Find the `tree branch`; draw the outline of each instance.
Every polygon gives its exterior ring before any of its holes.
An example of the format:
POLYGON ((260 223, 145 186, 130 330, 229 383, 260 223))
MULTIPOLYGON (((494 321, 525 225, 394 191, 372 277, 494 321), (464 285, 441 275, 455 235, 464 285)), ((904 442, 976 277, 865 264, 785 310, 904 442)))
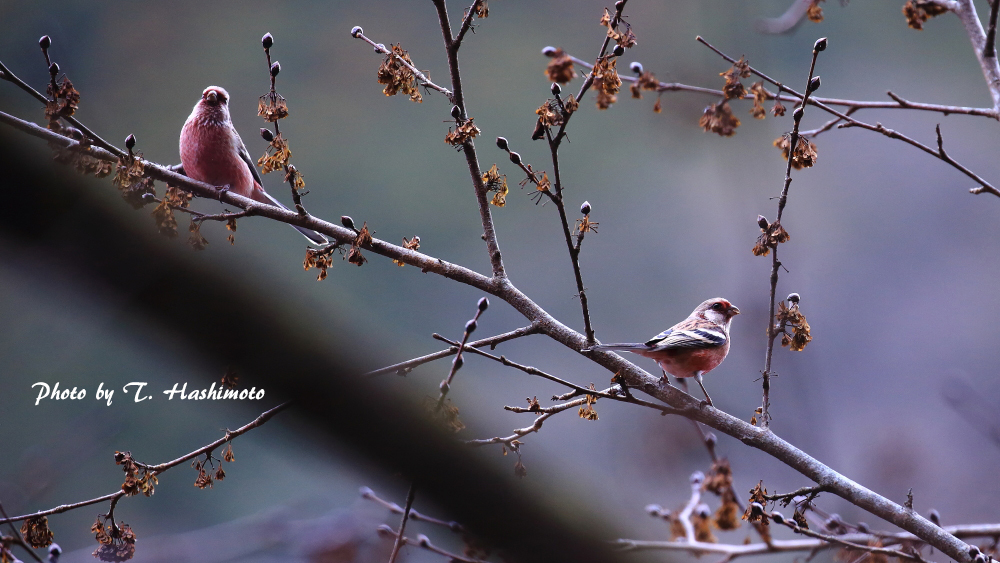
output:
MULTIPOLYGON (((213 451, 223 444, 234 438, 262 425, 278 413, 288 408, 291 403, 286 402, 264 412, 251 422, 233 431, 227 431, 224 437, 172 461, 156 465, 135 463, 149 472, 157 475, 184 462, 209 452, 213 451)), ((113 493, 81 502, 66 505, 62 505, 46 510, 20 516, 0 518, 0 524, 11 522, 21 521, 32 518, 65 512, 70 510, 104 502, 109 500, 115 502, 126 494, 123 490, 119 490, 113 493)))

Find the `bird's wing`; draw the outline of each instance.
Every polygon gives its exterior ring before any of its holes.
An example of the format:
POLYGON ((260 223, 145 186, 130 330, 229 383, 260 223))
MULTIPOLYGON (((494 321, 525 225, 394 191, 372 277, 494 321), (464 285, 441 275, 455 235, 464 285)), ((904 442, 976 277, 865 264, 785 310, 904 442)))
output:
POLYGON ((668 329, 652 338, 644 344, 655 350, 710 348, 717 347, 725 344, 727 340, 726 334, 712 325, 711 327, 676 328, 668 329))
POLYGON ((238 133, 232 125, 230 125, 235 139, 239 146, 238 151, 240 158, 243 160, 250 170, 252 175, 258 186, 263 186, 262 179, 256 167, 254 162, 248 152, 238 133))

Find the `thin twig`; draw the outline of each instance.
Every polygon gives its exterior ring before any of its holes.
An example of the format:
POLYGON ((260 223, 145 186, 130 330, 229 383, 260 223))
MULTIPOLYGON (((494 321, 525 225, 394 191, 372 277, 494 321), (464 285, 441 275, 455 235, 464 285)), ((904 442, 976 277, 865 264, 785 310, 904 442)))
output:
MULTIPOLYGON (((427 536, 421 534, 415 539, 405 537, 401 538, 403 543, 426 549, 432 552, 443 556, 451 561, 456 561, 462 563, 489 563, 486 561, 469 557, 449 552, 432 544, 427 536)), ((387 525, 380 525, 377 530, 380 533, 392 537, 399 537, 399 535, 387 525)))
MULTIPOLYGON (((506 276, 493 219, 487 190, 473 140, 471 138, 462 143, 462 150, 466 158, 478 204, 483 228, 483 236, 486 243, 494 277, 504 283, 506 276)), ((461 74, 459 66, 458 52, 459 42, 453 37, 445 0, 433 0, 437 12, 446 50, 453 91, 452 103, 460 110, 458 119, 464 122, 470 119, 464 98, 461 74)))
POLYGON ((457 36, 453 39, 452 44, 456 51, 459 49, 466 34, 472 27, 472 21, 475 16, 477 9, 484 0, 474 0, 473 4, 468 9, 459 32, 457 36))
MULTIPOLYGON (((146 469, 150 474, 157 475, 184 462, 214 450, 236 437, 264 424, 276 414, 291 406, 289 401, 264 412, 251 422, 233 431, 227 431, 224 437, 174 460, 156 465, 151 465, 136 463, 139 467, 146 469)), ((81 502, 66 505, 62 505, 49 509, 29 514, 12 517, 5 517, 0 520, 0 524, 25 520, 31 518, 60 513, 90 505, 101 503, 110 500, 114 503, 126 494, 119 490, 113 493, 81 502)))
MULTIPOLYGON (((459 351, 456 345, 451 348, 374 370, 366 373, 364 377, 373 377, 388 373, 395 373, 402 375, 409 373, 413 368, 425 363, 453 355, 459 351)), ((467 350, 488 346, 494 350, 498 344, 541 332, 538 324, 533 323, 527 326, 505 333, 471 342, 466 345, 467 350)))
MULTIPOLYGON (((873 125, 859 121, 842 112, 834 109, 825 104, 813 99, 813 105, 846 121, 837 127, 857 127, 882 134, 890 138, 901 140, 935 157, 940 158, 937 152, 931 148, 911 138, 886 127, 877 122, 873 125)), ((990 193, 1000 197, 1000 191, 982 178, 963 165, 953 160, 946 162, 981 185, 974 193, 990 193)), ((751 66, 748 66, 749 70, 761 78, 789 92, 801 100, 802 95, 759 71, 751 66)), ((697 40, 731 63, 736 63, 734 59, 716 48, 699 36, 697 40)))
POLYGON ((409 69, 423 86, 437 91, 445 95, 450 102, 454 103, 454 95, 451 91, 444 87, 440 86, 432 81, 422 72, 410 63, 392 51, 383 44, 375 42, 359 31, 355 37, 363 40, 372 46, 376 52, 385 55, 394 57, 404 66, 409 69))
MULTIPOLYGON (((675 410, 667 406, 609 392, 614 389, 610 387, 608 392, 598 392, 592 389, 578 385, 547 373, 531 366, 526 366, 512 361, 503 356, 497 356, 471 347, 471 345, 465 345, 464 350, 489 358, 506 366, 515 368, 531 375, 535 375, 575 390, 571 395, 557 397, 563 399, 582 394, 630 403, 660 411, 664 414, 675 414, 675 410)), ((549 412, 544 409, 539 410, 523 410, 518 407, 505 407, 505 410, 516 412, 549 412)), ((460 344, 435 333, 434 338, 451 344, 456 348, 460 344)))
MULTIPOLYGON (((866 109, 908 109, 941 113, 945 115, 956 114, 990 117, 996 119, 998 115, 997 110, 992 108, 982 108, 913 102, 901 98, 889 91, 887 94, 895 101, 868 101, 810 96, 809 104, 814 105, 823 104, 829 106, 843 106, 851 110, 866 109)), ((703 94, 713 97, 720 97, 726 94, 721 90, 678 83, 670 83, 660 81, 655 92, 664 92, 683 91, 703 94)), ((801 101, 801 96, 774 95, 768 92, 768 100, 778 100, 784 102, 796 102, 801 101)), ((574 63, 592 70, 593 64, 571 55, 570 56, 574 63)), ((621 80, 632 83, 638 81, 638 77, 625 75, 620 75, 621 80)), ((743 99, 753 100, 753 94, 745 94, 743 99)))
POLYGON ((687 504, 678 516, 685 530, 686 538, 688 543, 695 543, 697 542, 693 525, 690 518, 697 505, 700 503, 701 495, 701 486, 704 479, 704 474, 699 471, 691 475, 690 479, 691 491, 691 495, 687 504))
POLYGON ((416 482, 410 484, 410 487, 406 499, 401 522, 398 532, 396 534, 396 539, 388 563, 395 563, 398 554, 403 542, 406 525, 409 518, 415 494, 416 482))
MULTIPOLYGON (((447 528, 454 532, 460 533, 465 529, 458 522, 452 521, 445 521, 424 515, 415 509, 410 508, 409 519, 417 521, 421 521, 447 528)), ((361 487, 361 496, 366 499, 370 500, 396 514, 404 514, 404 509, 397 504, 383 499, 379 497, 368 487, 361 487)))

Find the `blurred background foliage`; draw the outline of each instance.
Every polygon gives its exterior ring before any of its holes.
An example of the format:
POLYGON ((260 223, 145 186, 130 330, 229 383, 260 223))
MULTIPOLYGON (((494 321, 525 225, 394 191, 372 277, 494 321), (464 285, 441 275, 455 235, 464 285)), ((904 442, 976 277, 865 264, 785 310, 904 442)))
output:
MULTIPOLYGON (((775 432, 858 482, 900 503, 912 486, 917 511, 940 510, 944 524, 998 520, 997 360, 1000 200, 969 194, 967 177, 901 143, 865 131, 835 130, 817 137, 818 165, 795 174, 784 222, 792 240, 783 247, 779 296, 798 291, 816 339, 801 353, 777 350, 771 403, 775 432)), ((179 129, 206 85, 227 87, 236 126, 252 155, 264 154, 255 102, 269 87, 259 36, 271 31, 291 116, 280 124, 309 189, 306 208, 326 220, 349 214, 392 243, 419 234, 422 252, 484 272, 489 268, 465 160, 444 142, 450 105, 433 92, 420 104, 383 96, 374 76, 381 57, 348 33, 357 24, 378 43, 401 43, 421 70, 447 85, 447 68, 435 14, 430 2, 63 2, 58 4, 0 2, 0 58, 37 89, 48 80, 37 37, 52 36, 52 55, 83 96, 77 117, 116 145, 133 133, 145 158, 176 164, 179 129)), ((625 90, 611 110, 598 112, 588 94, 561 150, 568 210, 589 199, 601 230, 583 243, 582 265, 598 338, 609 342, 642 340, 681 319, 702 299, 723 295, 739 306, 729 360, 705 381, 718 407, 748 420, 759 402, 770 260, 752 256, 758 212, 772 219, 785 165, 771 142, 790 127, 791 118, 752 120, 747 101, 732 104, 743 124, 732 139, 704 133, 696 124, 710 97, 665 92, 660 115, 652 112, 655 95, 632 101, 625 90)), ((122 478, 111 457, 116 448, 152 464, 177 457, 252 419, 271 402, 207 405, 156 400, 134 404, 119 395, 110 408, 93 400, 93 389, 146 380, 155 391, 180 382, 203 388, 227 368, 204 360, 126 311, 123 298, 64 275, 57 264, 0 244, 0 428, 6 431, 0 465, 0 499, 9 513, 25 513, 114 491, 122 478), (90 390, 85 401, 33 405, 37 380, 90 390)), ((633 2, 626 9, 639 42, 619 64, 639 60, 661 80, 718 88, 729 65, 693 40, 698 35, 801 91, 814 39, 827 35, 830 46, 818 59, 822 96, 883 101, 887 89, 911 101, 987 107, 990 99, 960 22, 950 14, 933 19, 921 33, 907 28, 898 2, 826 3, 823 23, 805 23, 788 35, 764 36, 754 31, 754 19, 783 13, 788 1, 633 2)), ((492 140, 500 134, 536 169, 549 170, 547 145, 530 141, 536 109, 549 95, 541 48, 551 44, 587 60, 596 55, 605 30, 597 24, 605 2, 497 1, 460 50, 468 110, 483 133, 477 144, 483 170, 497 162, 513 188, 506 207, 493 210, 508 273, 515 284, 570 327, 583 329, 570 266, 553 206, 537 206, 515 185, 520 176, 492 140)), ((323 283, 301 268, 303 240, 284 224, 244 218, 230 247, 222 225, 205 225, 208 250, 194 253, 179 239, 152 243, 240 278, 353 361, 371 369, 441 349, 430 333, 458 338, 482 293, 373 255, 362 269, 338 260, 323 283)), ((315 448, 308 421, 283 415, 235 441, 236 462, 213 491, 192 488, 195 473, 180 467, 164 475, 154 498, 124 500, 118 513, 140 536, 136 562, 155 555, 155 538, 193 537, 211 526, 229 526, 237 538, 255 538, 275 520, 348 517, 370 541, 385 512, 356 500, 364 484, 401 503, 408 484, 343 450, 315 448)), ((631 538, 664 539, 668 529, 642 512, 648 502, 679 507, 688 497, 687 475, 708 468, 707 454, 687 421, 604 401, 597 404, 599 422, 556 416, 521 448, 532 491, 578 491, 551 501, 616 523, 631 538)), ((467 427, 458 438, 505 435, 531 421, 501 408, 562 390, 546 382, 471 356, 450 391, 467 427)), ((933 144, 933 125, 940 122, 949 154, 993 182, 998 176, 996 124, 985 118, 867 109, 858 114, 933 144)), ((611 374, 537 335, 501 346, 506 356, 582 384, 606 384, 611 374)), ((786 491, 809 483, 785 466, 724 436, 719 450, 731 459, 739 492, 763 479, 769 490, 786 491)), ((91 560, 90 508, 50 518, 58 542, 80 560, 91 560)), ((419 401, 435 391, 448 366, 440 361, 380 382, 419 401)), ((124 205, 109 180, 92 180, 88 196, 157 238, 151 218, 124 205)), ((519 314, 495 299, 475 336, 503 332, 526 324, 519 314)), ((38 122, 44 120, 37 103, 8 83, 2 83, 2 110, 38 122)), ((306 557, 302 543, 272 539, 258 559, 306 557)), ((863 512, 826 494, 820 505, 850 520, 867 519, 863 512)), ((264 187, 288 203, 288 191, 273 173, 264 187)), ((818 127, 827 116, 808 110, 802 128, 818 127)), ((482 451, 498 464, 514 466, 496 447, 482 451)), ((41 161, 49 157, 43 144, 24 137, 41 161)), ((746 526, 722 539, 739 542, 749 533, 746 526)), ((453 21, 465 6, 450 5, 453 21)))

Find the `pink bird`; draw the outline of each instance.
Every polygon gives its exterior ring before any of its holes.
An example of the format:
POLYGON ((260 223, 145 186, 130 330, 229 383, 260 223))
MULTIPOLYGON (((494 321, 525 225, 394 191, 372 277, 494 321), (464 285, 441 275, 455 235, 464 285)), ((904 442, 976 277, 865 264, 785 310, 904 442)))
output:
POLYGON ((597 345, 583 351, 607 350, 628 351, 655 360, 664 372, 664 377, 668 373, 678 378, 694 377, 704 393, 708 404, 712 406, 712 401, 703 384, 703 375, 718 367, 727 356, 730 346, 729 329, 733 317, 741 312, 724 298, 714 298, 702 302, 687 318, 643 343, 597 345))
MULTIPOLYGON (((263 189, 260 176, 246 148, 231 121, 228 103, 230 94, 222 87, 208 86, 182 128, 179 144, 180 157, 184 173, 191 178, 216 186, 225 186, 232 192, 259 202, 288 209, 263 189)), ((329 242, 324 236, 312 230, 292 225, 312 243, 322 245, 329 242)))

